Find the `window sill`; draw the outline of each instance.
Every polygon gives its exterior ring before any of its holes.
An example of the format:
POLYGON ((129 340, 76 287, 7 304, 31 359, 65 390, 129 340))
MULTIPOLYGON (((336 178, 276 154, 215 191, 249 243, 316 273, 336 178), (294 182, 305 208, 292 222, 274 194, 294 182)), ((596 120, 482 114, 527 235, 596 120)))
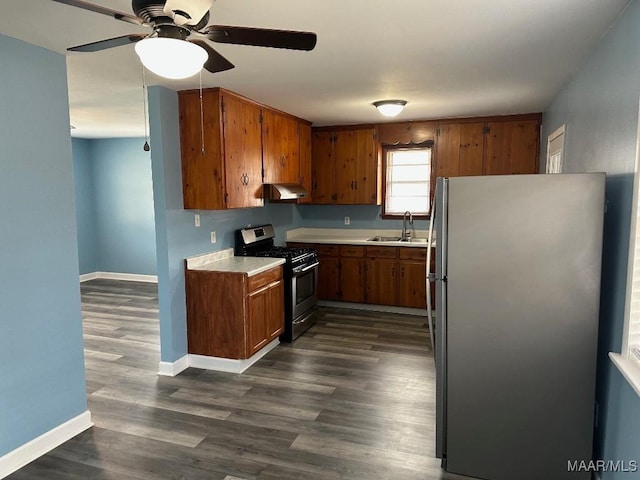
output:
POLYGON ((639 396, 640 396, 640 366, 620 354, 612 352, 609 352, 609 356, 612 361, 620 371, 624 377, 639 396))

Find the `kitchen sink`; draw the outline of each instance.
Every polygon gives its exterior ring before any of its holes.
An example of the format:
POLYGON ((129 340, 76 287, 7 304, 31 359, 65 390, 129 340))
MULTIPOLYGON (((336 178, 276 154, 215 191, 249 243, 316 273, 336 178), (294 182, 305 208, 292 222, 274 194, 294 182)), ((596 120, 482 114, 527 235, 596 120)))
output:
POLYGON ((367 241, 378 242, 386 242, 401 241, 401 237, 387 236, 374 236, 374 237, 367 239, 367 241))
POLYGON ((404 238, 400 239, 401 242, 412 243, 417 243, 426 244, 427 242, 427 238, 421 237, 415 237, 411 238, 404 238))

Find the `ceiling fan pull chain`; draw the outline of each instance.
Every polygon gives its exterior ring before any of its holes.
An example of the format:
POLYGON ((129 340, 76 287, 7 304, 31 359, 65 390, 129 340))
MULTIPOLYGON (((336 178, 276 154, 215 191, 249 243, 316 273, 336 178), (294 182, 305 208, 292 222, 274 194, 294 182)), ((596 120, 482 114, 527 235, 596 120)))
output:
POLYGON ((204 127, 204 122, 203 103, 203 99, 202 76, 202 70, 200 70, 199 75, 199 81, 200 109, 201 131, 201 150, 202 156, 205 156, 204 127))
POLYGON ((142 88, 144 111, 145 138, 145 142, 143 148, 144 151, 150 151, 149 140, 148 125, 147 98, 146 81, 145 72, 145 68, 146 67, 142 66, 142 88))

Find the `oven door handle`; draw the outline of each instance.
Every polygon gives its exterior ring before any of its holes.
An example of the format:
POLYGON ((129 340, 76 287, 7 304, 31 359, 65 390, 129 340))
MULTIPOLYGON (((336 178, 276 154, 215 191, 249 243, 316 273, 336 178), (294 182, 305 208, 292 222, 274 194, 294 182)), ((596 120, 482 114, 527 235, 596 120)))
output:
POLYGON ((298 272, 296 273, 303 273, 308 271, 318 266, 319 266, 320 263, 318 262, 315 263, 310 265, 303 268, 298 272))

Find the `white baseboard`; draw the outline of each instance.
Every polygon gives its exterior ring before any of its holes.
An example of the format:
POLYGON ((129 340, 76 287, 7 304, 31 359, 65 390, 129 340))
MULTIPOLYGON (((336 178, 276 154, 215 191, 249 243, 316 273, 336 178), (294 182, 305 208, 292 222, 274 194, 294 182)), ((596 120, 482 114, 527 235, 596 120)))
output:
POLYGON ((426 309, 393 306, 357 303, 333 301, 327 301, 323 300, 318 302, 319 306, 365 310, 370 311, 376 311, 390 313, 404 314, 422 316, 426 317, 427 313, 426 309))
POLYGON ((248 359, 242 360, 236 360, 224 358, 189 354, 189 367, 234 373, 242 373, 251 366, 276 347, 279 343, 279 339, 277 338, 248 359))
POLYGON ((1 457, 0 458, 0 479, 4 478, 31 462, 79 434, 92 426, 90 411, 87 410, 79 415, 45 433, 1 457))
POLYGON ((170 376, 172 377, 177 375, 189 367, 189 355, 185 355, 174 362, 159 362, 159 368, 158 375, 165 376, 170 376))
POLYGON ((115 280, 134 281, 152 283, 158 283, 158 279, 157 275, 129 274, 131 273, 103 272, 91 272, 93 273, 84 274, 80 275, 80 282, 84 282, 89 280, 98 279, 108 279, 115 280))

